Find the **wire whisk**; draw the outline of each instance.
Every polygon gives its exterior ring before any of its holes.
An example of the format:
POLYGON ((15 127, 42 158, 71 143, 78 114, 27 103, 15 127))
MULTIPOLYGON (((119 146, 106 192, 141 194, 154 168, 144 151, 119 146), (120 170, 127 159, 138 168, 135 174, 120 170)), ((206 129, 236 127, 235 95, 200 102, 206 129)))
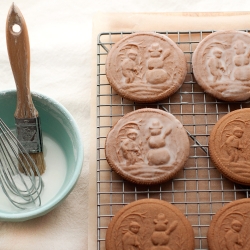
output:
POLYGON ((33 160, 26 151, 14 134, 3 121, 0 117, 0 184, 2 189, 4 193, 12 204, 16 207, 22 209, 31 209, 38 206, 41 206, 41 195, 44 185, 42 178, 36 165, 33 160))

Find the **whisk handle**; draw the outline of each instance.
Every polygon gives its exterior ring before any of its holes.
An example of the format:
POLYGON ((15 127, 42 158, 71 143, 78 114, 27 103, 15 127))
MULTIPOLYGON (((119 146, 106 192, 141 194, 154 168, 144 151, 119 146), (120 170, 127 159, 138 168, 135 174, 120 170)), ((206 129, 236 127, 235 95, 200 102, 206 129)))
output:
POLYGON ((18 7, 13 3, 10 9, 7 17, 6 26, 6 37, 7 47, 10 63, 13 73, 16 85, 17 91, 17 105, 15 113, 15 117, 18 119, 25 118, 34 118, 38 116, 38 113, 34 106, 31 96, 30 89, 30 49, 28 32, 27 28, 26 23, 22 14, 18 7), (19 29, 21 30, 15 30, 15 28, 19 29))

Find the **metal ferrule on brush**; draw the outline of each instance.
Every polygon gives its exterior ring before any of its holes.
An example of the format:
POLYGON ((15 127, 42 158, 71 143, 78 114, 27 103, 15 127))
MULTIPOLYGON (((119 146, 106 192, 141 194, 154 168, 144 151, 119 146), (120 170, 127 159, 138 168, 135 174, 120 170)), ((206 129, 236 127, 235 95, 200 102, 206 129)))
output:
POLYGON ((17 134, 17 138, 28 153, 37 153, 42 152, 43 148, 42 138, 42 134, 39 116, 35 118, 23 119, 19 119, 15 118, 17 134))

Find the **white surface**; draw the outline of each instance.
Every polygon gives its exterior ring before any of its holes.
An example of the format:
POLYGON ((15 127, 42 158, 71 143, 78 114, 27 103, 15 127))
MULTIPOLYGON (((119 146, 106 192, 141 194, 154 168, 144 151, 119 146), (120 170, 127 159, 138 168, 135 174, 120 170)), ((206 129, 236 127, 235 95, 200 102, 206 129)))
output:
MULTIPOLYGON (((85 159, 82 173, 75 189, 61 205, 45 216, 23 223, 12 223, 4 222, 0 223, 0 249, 9 250, 37 250, 68 249, 73 250, 88 249, 87 243, 88 193, 88 184, 90 129, 91 70, 92 18, 96 12, 157 12, 186 11, 190 12, 201 11, 250 11, 250 4, 249 0, 230 1, 226 0, 208 0, 204 1, 198 0, 161 0, 156 1, 144 0, 128 0, 124 1, 110 0, 105 1, 97 0, 88 1, 84 0, 40 0, 36 1, 26 0, 20 0, 15 2, 23 14, 27 24, 29 32, 31 52, 31 89, 52 97, 66 107, 76 120, 80 128, 85 150, 85 159)), ((0 3, 0 89, 14 89, 15 85, 8 59, 5 38, 5 24, 8 11, 13 1, 3 0, 0 3)))

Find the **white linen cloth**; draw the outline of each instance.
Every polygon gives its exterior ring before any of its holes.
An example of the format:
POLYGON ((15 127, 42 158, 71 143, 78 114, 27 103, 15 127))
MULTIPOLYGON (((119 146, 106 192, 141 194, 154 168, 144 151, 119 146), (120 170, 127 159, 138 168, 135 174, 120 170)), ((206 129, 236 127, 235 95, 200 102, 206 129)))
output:
MULTIPOLYGON (((90 109, 96 107, 91 107, 91 62, 96 59, 92 57, 92 17, 97 12, 167 12, 176 11, 181 12, 186 11, 190 12, 201 11, 250 11, 250 4, 248 0, 220 0, 159 0, 155 1, 147 0, 136 1, 132 0, 121 1, 111 0, 104 1, 100 0, 70 0, 39 0, 35 1, 27 0, 20 0, 15 2, 23 14, 26 21, 29 33, 31 53, 31 89, 51 97, 61 103, 74 117, 80 129, 84 146, 84 162, 81 176, 75 188, 65 201, 45 216, 21 223, 5 222, 0 222, 0 250, 51 250, 55 249, 66 250, 83 250, 88 249, 88 213, 93 212, 88 210, 88 181, 89 167, 94 168, 96 166, 89 166, 89 149, 90 141, 96 138, 90 138, 90 109)), ((5 28, 6 19, 12 0, 0 1, 0 90, 15 89, 14 79, 11 71, 6 47, 5 28)))

